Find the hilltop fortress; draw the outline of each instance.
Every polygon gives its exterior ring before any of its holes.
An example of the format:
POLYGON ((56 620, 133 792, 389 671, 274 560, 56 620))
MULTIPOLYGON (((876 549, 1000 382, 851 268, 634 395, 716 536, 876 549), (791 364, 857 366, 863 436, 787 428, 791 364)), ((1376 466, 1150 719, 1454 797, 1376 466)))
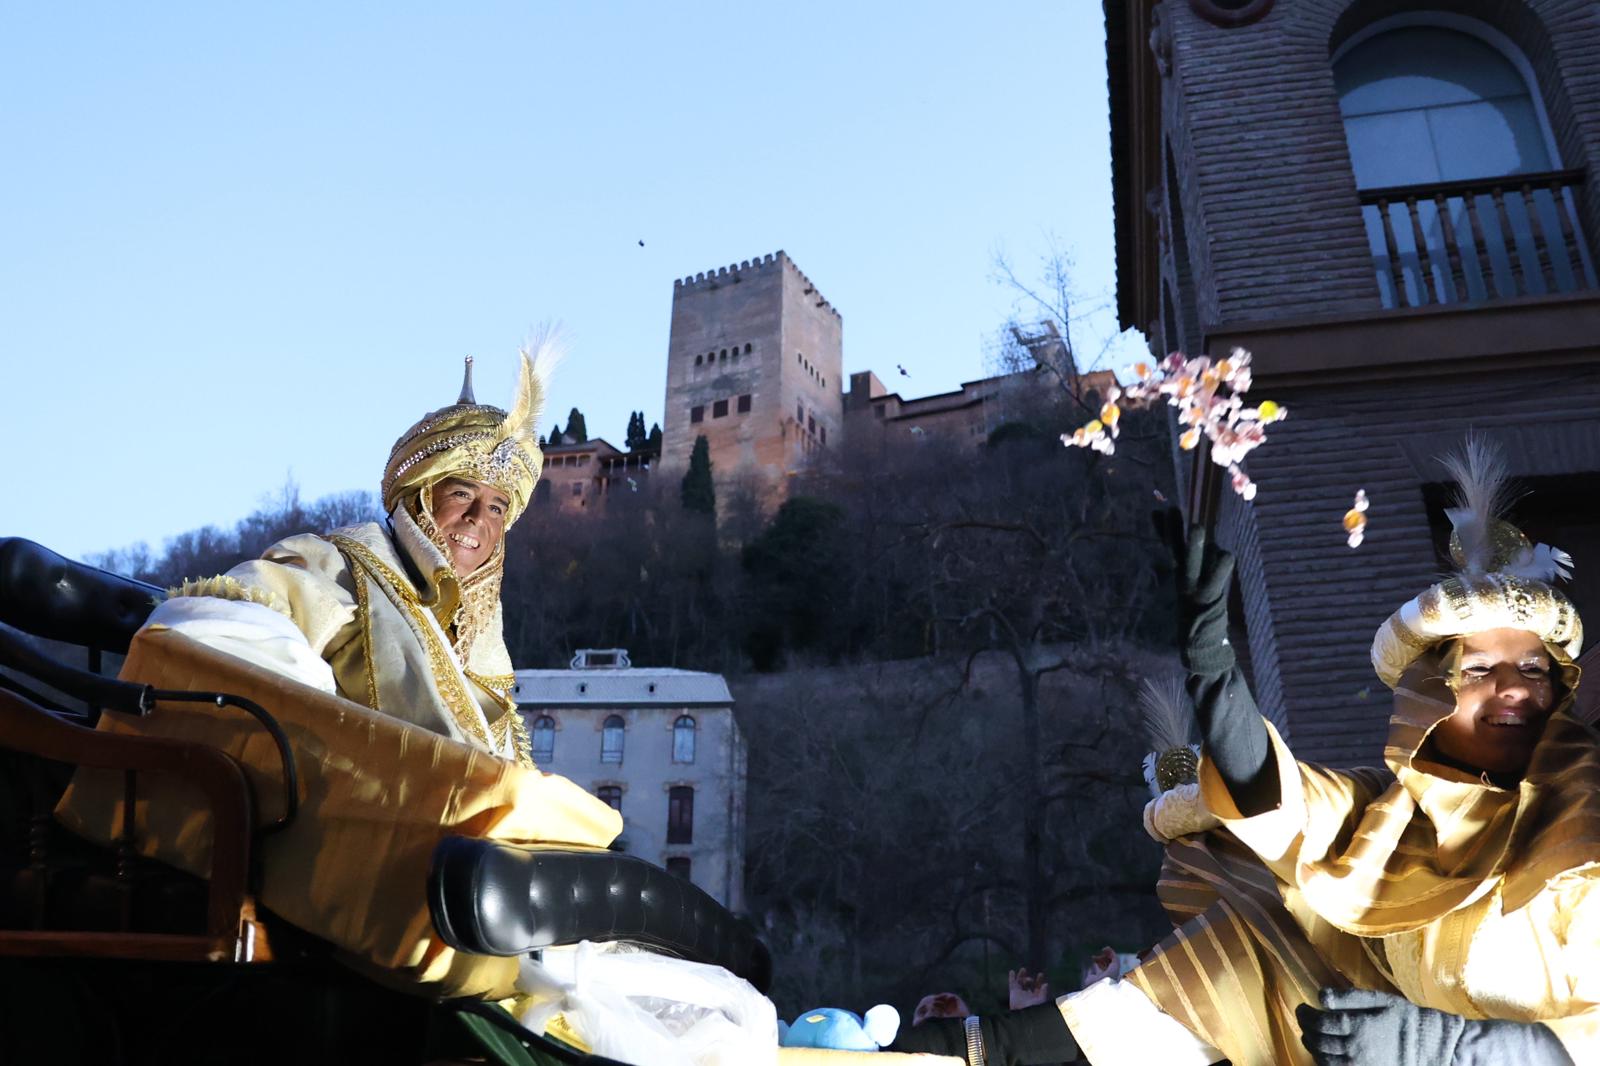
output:
MULTIPOLYGON (((599 440, 549 447, 542 493, 566 510, 590 507, 621 484, 636 487, 646 472, 671 487, 685 474, 696 437, 707 437, 720 501, 735 486, 753 493, 764 509, 773 508, 785 496, 789 477, 827 448, 876 446, 901 436, 924 439, 937 435, 976 447, 1015 409, 1024 394, 1057 385, 1038 372, 1011 373, 965 383, 957 391, 908 400, 888 391, 873 371, 843 374, 843 316, 782 250, 675 280, 671 315, 661 454, 649 465, 599 440)), ((1071 367, 1065 340, 1047 327, 1035 336, 1017 338, 1038 357, 1071 367)), ((1106 372, 1085 375, 1078 388, 1103 388, 1114 379, 1106 372)))
POLYGON ((842 317, 784 252, 780 252, 679 280, 674 284, 659 476, 669 481, 684 474, 696 436, 707 436, 718 481, 736 478, 747 483, 765 500, 781 494, 784 478, 822 448, 841 445, 844 438, 842 317))

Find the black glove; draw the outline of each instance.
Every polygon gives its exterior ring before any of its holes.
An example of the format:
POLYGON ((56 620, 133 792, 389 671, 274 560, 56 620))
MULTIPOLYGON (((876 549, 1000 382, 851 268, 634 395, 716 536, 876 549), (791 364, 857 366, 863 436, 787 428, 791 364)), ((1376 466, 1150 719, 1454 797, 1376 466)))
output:
POLYGON ((1234 558, 1213 544, 1203 527, 1194 524, 1184 537, 1182 520, 1175 508, 1157 515, 1158 528, 1173 554, 1176 567, 1180 652, 1184 666, 1194 674, 1212 676, 1224 674, 1235 665, 1235 655, 1228 641, 1228 600, 1234 568, 1234 558))
POLYGON ((1173 553, 1177 567, 1180 655, 1189 672, 1188 691, 1194 703, 1205 755, 1217 770, 1242 814, 1253 815, 1272 809, 1279 795, 1279 785, 1268 734, 1246 681, 1236 667, 1235 651, 1228 641, 1228 602, 1234 570, 1233 556, 1215 546, 1202 526, 1193 525, 1183 539, 1181 518, 1174 508, 1157 516, 1158 527, 1173 553))
POLYGON ((1496 1066, 1510 1063, 1519 1066, 1574 1066, 1556 1035, 1541 1024, 1504 1021, 1471 1021, 1451 1013, 1418 1006, 1397 995, 1374 990, 1329 988, 1320 992, 1321 1011, 1307 1003, 1296 1009, 1304 1044, 1319 1066, 1496 1066))
MULTIPOLYGON (((1078 1048, 1060 1011, 1052 1002, 1007 1013, 981 1016, 980 1023, 986 1062, 998 1066, 1024 1066, 1074 1061, 1079 1055, 1078 1048)), ((965 1019, 938 1018, 913 1026, 901 1026, 895 1042, 883 1050, 896 1052, 940 1054, 966 1061, 965 1019)))

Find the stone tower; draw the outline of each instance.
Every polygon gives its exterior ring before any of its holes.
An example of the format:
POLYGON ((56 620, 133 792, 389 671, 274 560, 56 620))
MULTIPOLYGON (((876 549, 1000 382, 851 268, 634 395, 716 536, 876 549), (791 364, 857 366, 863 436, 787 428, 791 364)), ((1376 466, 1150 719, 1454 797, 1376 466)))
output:
POLYGON ((767 510, 785 496, 787 477, 824 448, 841 444, 843 422, 842 317, 783 251, 675 281, 671 320, 660 476, 670 491, 686 471, 696 436, 708 437, 721 517, 726 502, 745 489, 767 510))

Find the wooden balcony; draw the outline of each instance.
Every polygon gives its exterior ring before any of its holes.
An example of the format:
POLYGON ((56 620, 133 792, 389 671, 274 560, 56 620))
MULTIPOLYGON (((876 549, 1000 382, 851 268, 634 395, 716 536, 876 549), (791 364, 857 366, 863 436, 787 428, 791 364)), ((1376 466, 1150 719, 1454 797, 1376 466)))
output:
POLYGON ((1581 168, 1465 181, 1361 190, 1360 197, 1383 307, 1402 308, 1446 304, 1466 304, 1600 288, 1577 206, 1585 175, 1581 168))

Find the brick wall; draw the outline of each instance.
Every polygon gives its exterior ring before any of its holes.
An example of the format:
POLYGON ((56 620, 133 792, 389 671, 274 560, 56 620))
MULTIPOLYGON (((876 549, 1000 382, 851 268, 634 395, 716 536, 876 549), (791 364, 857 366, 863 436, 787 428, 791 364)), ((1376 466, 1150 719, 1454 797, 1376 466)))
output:
MULTIPOLYGON (((1441 565, 1434 550, 1421 486, 1446 480, 1434 459, 1458 447, 1471 429, 1499 442, 1516 477, 1567 476, 1596 469, 1600 458, 1600 354, 1588 366, 1446 377, 1273 393, 1293 412, 1249 463, 1260 492, 1248 509, 1230 499, 1220 538, 1238 552, 1259 702, 1270 719, 1288 725, 1298 755, 1335 765, 1370 764, 1380 756, 1389 710, 1389 694, 1372 672, 1368 655, 1373 632, 1394 609, 1438 578, 1441 565), (1365 489, 1371 502, 1366 540, 1358 550, 1347 547, 1340 522, 1357 489, 1365 489)), ((1600 560, 1578 554, 1578 568, 1600 567, 1600 560)))
MULTIPOLYGON (((1600 5, 1590 0, 1283 0, 1256 24, 1228 29, 1207 22, 1178 0, 1158 4, 1150 58, 1160 76, 1163 168, 1167 183, 1143 207, 1160 214, 1160 275, 1179 323, 1160 322, 1152 342, 1179 335, 1193 352, 1239 324, 1382 314, 1334 85, 1331 56, 1343 42, 1381 18, 1425 11, 1477 19, 1505 36, 1531 66, 1565 167, 1585 166, 1592 174, 1580 204, 1591 236, 1600 231, 1600 5)), ((1294 412, 1249 464, 1261 492, 1250 507, 1227 498, 1218 535, 1236 551, 1255 687, 1264 714, 1290 732, 1300 755, 1333 763, 1369 763, 1380 757, 1390 698, 1371 671, 1368 655, 1372 633, 1390 612, 1439 576, 1422 486, 1444 478, 1434 460, 1476 428, 1502 441, 1517 475, 1571 475, 1600 467, 1600 349, 1573 367, 1467 372, 1440 331, 1435 374, 1404 379, 1373 367, 1362 382, 1290 389, 1266 387, 1294 412), (1338 522, 1359 487, 1372 499, 1367 542, 1349 550, 1338 522)), ((1526 342, 1530 354, 1542 345, 1535 327, 1526 342)))
MULTIPOLYGON (((1163 79, 1163 123, 1179 182, 1201 325, 1377 310, 1378 298, 1334 86, 1330 55, 1340 42, 1377 18, 1413 10, 1442 11, 1479 19, 1510 38, 1532 65, 1563 156, 1562 164, 1600 170, 1600 11, 1591 0, 1460 0, 1424 3, 1419 0, 1299 0, 1277 4, 1264 19, 1242 28, 1221 28, 1202 19, 1183 3, 1162 3, 1158 47, 1170 53, 1169 75, 1163 79)), ((1592 179, 1582 205, 1592 233, 1600 232, 1600 203, 1592 179)))

